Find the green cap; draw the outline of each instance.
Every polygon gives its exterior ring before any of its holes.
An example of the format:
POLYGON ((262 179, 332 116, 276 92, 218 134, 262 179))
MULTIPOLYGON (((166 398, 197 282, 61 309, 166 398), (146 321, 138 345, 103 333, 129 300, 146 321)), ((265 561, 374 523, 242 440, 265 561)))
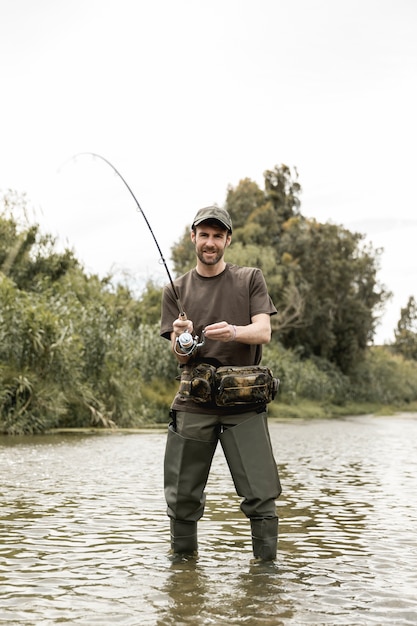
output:
POLYGON ((227 230, 232 231, 232 222, 231 218, 229 214, 225 209, 215 206, 211 206, 200 209, 197 213, 192 224, 192 228, 207 220, 215 220, 221 223, 227 230))

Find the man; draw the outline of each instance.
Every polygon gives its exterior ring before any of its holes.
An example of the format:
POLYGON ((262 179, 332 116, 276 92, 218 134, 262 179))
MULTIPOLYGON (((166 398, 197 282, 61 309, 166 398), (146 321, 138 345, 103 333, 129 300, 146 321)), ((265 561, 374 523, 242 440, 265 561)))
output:
POLYGON ((161 336, 170 339, 173 351, 181 369, 181 383, 172 405, 164 462, 165 494, 171 526, 171 548, 175 555, 194 555, 197 550, 197 522, 203 515, 205 503, 204 492, 217 442, 221 443, 237 492, 242 497, 241 510, 250 519, 254 557, 265 561, 276 559, 278 524, 275 501, 282 491, 268 431, 266 404, 271 398, 254 395, 236 403, 220 400, 216 383, 219 373, 227 366, 259 366, 262 355, 262 344, 269 343, 271 336, 270 316, 278 313, 269 296, 263 275, 259 269, 235 266, 225 261, 224 254, 232 239, 232 221, 227 211, 214 205, 198 211, 192 224, 191 239, 195 247, 197 262, 195 268, 174 281, 175 294, 170 284, 165 287, 162 300, 161 336), (181 347, 184 331, 194 336, 194 344, 181 347), (179 299, 184 306, 185 315, 178 311, 179 299))

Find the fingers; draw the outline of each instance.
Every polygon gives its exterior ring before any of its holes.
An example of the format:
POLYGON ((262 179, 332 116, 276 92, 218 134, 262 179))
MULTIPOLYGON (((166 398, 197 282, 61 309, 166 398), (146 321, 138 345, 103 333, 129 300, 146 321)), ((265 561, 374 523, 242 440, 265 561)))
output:
POLYGON ((193 333, 193 322, 190 320, 184 320, 180 318, 177 318, 173 323, 173 329, 176 335, 178 336, 185 332, 193 333))
POLYGON ((223 331, 227 328, 229 324, 224 321, 216 323, 212 324, 206 326, 205 329, 206 332, 216 332, 223 331))
POLYGON ((234 340, 236 336, 236 332, 234 326, 224 321, 206 326, 204 331, 206 337, 215 340, 226 342, 234 340))
MULTIPOLYGON (((236 327, 223 320, 222 322, 211 324, 205 327, 204 332, 205 336, 210 339, 225 342, 236 340, 236 327)), ((173 330, 176 336, 181 335, 184 331, 193 334, 194 330, 193 323, 191 320, 185 320, 178 318, 173 323, 173 330)))

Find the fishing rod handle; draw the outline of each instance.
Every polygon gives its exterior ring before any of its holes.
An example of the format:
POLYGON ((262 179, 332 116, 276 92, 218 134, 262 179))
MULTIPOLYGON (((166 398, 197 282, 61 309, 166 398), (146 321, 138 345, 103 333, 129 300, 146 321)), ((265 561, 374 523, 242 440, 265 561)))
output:
POLYGON ((179 319, 183 320, 181 321, 185 321, 187 320, 187 316, 185 312, 181 302, 179 298, 177 298, 177 304, 179 312, 179 319))

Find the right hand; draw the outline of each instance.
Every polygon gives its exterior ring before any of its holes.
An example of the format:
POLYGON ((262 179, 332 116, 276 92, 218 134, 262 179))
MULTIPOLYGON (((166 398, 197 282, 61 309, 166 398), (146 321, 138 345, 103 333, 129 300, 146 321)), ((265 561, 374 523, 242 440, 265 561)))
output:
POLYGON ((179 318, 177 318, 173 323, 173 330, 176 336, 180 335, 184 332, 188 332, 193 335, 193 322, 190 320, 179 318))

